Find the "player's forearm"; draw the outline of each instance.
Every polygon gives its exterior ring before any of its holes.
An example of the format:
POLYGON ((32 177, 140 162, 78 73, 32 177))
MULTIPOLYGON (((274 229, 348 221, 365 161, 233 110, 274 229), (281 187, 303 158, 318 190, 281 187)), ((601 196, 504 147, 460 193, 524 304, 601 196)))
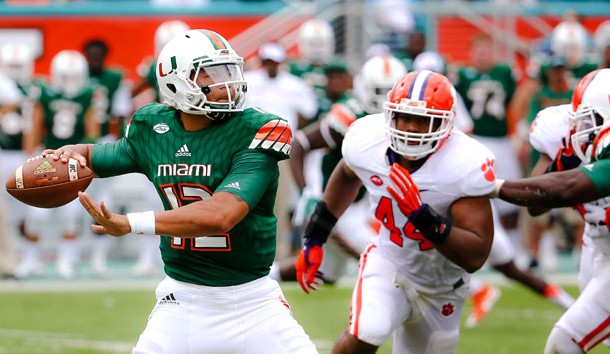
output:
POLYGON ((499 198, 516 205, 542 207, 546 208, 567 207, 598 199, 591 182, 587 176, 581 171, 576 169, 570 171, 550 173, 543 176, 535 177, 514 181, 505 181, 502 185, 499 191, 499 198))
MULTIPOLYGON (((547 168, 552 162, 552 160, 547 154, 541 153, 538 160, 536 164, 533 168, 530 175, 532 177, 544 175, 547 168)), ((541 215, 550 210, 550 208, 543 207, 537 206, 527 206, 527 210, 530 215, 535 217, 541 215)))
POLYGON ((87 166, 91 166, 91 156, 94 144, 78 144, 74 145, 68 145, 61 148, 68 151, 69 151, 73 153, 76 153, 82 156, 86 159, 86 162, 87 166))
POLYGON ((224 192, 220 192, 220 198, 196 202, 182 207, 162 212, 155 212, 155 234, 189 238, 212 235, 229 232, 240 221, 246 216, 249 211, 248 205, 238 197, 229 193, 224 192))
POLYGON ((461 267, 468 272, 471 273, 481 268, 487 259, 491 246, 491 242, 486 241, 485 238, 470 231, 454 226, 448 238, 443 243, 435 244, 435 248, 448 259, 455 264, 461 267))

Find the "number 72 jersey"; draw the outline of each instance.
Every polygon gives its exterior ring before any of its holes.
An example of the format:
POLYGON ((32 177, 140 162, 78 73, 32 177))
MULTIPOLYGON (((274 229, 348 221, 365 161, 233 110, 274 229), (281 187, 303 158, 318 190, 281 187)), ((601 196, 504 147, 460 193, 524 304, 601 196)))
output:
MULTIPOLYGON (((415 283, 419 290, 429 293, 449 291, 460 279, 467 280, 468 276, 465 270, 451 262, 436 250, 431 242, 425 238, 419 232, 400 211, 396 202, 387 191, 386 187, 392 185, 389 175, 389 168, 395 155, 389 149, 389 143, 385 134, 386 123, 382 113, 361 118, 351 125, 343 142, 342 150, 345 163, 355 172, 366 188, 370 196, 372 212, 382 225, 378 240, 380 249, 384 256, 397 264, 400 271, 415 283)), ((449 209, 452 203, 461 198, 475 196, 487 196, 493 191, 495 179, 493 168, 494 156, 486 147, 459 131, 454 130, 449 138, 440 149, 431 155, 419 169, 410 174, 421 192, 422 200, 441 214, 448 217, 449 209)))

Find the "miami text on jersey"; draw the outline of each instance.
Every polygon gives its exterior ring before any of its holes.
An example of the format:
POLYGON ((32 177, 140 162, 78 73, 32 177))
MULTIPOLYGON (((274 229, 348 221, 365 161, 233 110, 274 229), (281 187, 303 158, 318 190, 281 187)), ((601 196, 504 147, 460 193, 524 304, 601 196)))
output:
POLYGON ((200 176, 209 177, 211 174, 211 164, 159 164, 157 171, 157 177, 170 176, 200 176))

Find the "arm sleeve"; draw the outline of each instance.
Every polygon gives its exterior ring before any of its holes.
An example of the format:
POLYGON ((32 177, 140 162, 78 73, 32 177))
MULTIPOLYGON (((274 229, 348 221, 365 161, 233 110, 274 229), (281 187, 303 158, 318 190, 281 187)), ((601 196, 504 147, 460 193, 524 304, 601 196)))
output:
POLYGON ((277 182, 279 174, 278 159, 270 154, 262 152, 255 152, 245 150, 236 154, 233 160, 232 167, 229 173, 220 184, 215 193, 222 191, 231 193, 237 195, 246 201, 251 210, 256 206, 261 198, 272 184, 277 182))
POLYGON ((94 145, 91 158, 91 165, 95 174, 100 177, 108 177, 135 172, 140 172, 136 160, 133 147, 127 138, 122 138, 112 144, 94 145))
POLYGON ((610 174, 610 160, 602 160, 578 167, 582 171, 587 175, 594 185, 596 190, 597 195, 601 198, 606 196, 610 196, 610 180, 608 177, 610 174))

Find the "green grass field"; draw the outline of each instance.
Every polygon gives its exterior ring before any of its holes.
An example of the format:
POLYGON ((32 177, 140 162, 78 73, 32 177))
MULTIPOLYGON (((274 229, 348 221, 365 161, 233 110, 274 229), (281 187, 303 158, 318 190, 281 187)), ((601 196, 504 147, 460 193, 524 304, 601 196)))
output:
MULTIPOLYGON (((22 292, 18 287, 10 291, 0 292, 0 354, 88 354, 127 353, 145 325, 147 317, 154 303, 154 285, 148 290, 113 291, 102 290, 84 291, 72 286, 64 292, 61 288, 63 282, 56 282, 49 291, 45 291, 44 284, 34 291, 25 287, 22 292)), ((462 329, 458 354, 503 353, 536 354, 542 353, 547 334, 562 312, 559 308, 519 286, 503 286, 501 298, 490 315, 474 330, 462 329)), ((283 284, 284 291, 296 317, 315 341, 320 353, 329 353, 334 339, 345 327, 347 323, 351 290, 346 288, 325 287, 313 295, 305 295, 292 284, 283 284)), ((392 353, 389 342, 380 349, 379 353, 392 353)), ((573 295, 578 291, 575 287, 567 287, 573 295)), ((605 349, 599 348, 591 353, 600 353, 605 349)), ((464 315, 471 309, 468 302, 464 315)), ((92 288, 85 284, 84 288, 92 288)))

